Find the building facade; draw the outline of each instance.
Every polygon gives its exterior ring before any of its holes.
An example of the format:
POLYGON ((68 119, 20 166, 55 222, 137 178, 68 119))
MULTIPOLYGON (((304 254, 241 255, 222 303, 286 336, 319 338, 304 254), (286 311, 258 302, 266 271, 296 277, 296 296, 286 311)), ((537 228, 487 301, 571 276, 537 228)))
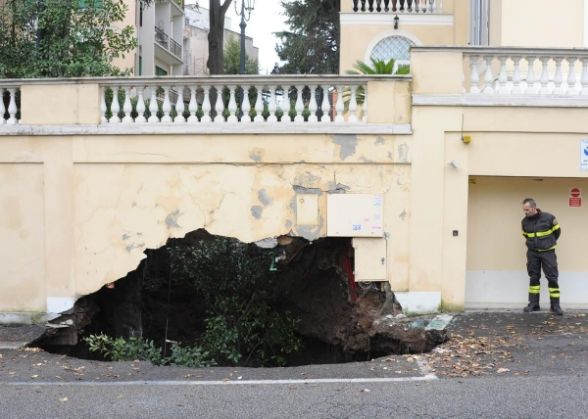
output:
MULTIPOLYGON (((413 2, 342 2, 341 69, 348 69, 355 60, 369 58, 378 44, 392 35, 415 41, 405 56, 396 56, 398 48, 378 49, 410 64, 410 76, 301 76, 297 75, 178 78, 133 78, 42 81, 4 80, 0 127, 0 277, 0 322, 46 319, 70 308, 77 299, 135 270, 147 248, 159 248, 171 237, 181 237, 198 228, 251 243, 288 234, 314 240, 323 237, 351 238, 355 250, 354 265, 357 280, 388 282, 406 312, 482 308, 521 308, 526 304, 528 280, 525 268, 525 248, 520 229, 522 199, 529 196, 558 218, 563 230, 558 249, 562 307, 588 309, 588 262, 582 248, 588 229, 585 195, 588 182, 588 52, 584 47, 588 18, 546 34, 542 25, 554 1, 497 1, 498 11, 479 2, 457 1, 413 2), (362 6, 423 4, 422 8, 395 13, 360 10, 362 6), (552 37, 549 46, 521 45, 530 39, 529 30, 539 39, 552 37), (484 41, 486 34, 471 29, 488 19, 488 45, 467 45, 484 41), (211 102, 211 90, 226 89, 228 102, 211 102), (284 86, 310 93, 283 100, 284 86), (527 26, 501 14, 524 12, 527 26), (239 104, 238 86, 249 88, 249 100, 239 104), (492 44, 498 38, 520 45, 492 44)), ((569 6, 553 11, 552 20, 565 10, 571 22, 588 13, 584 1, 570 1, 569 6)))

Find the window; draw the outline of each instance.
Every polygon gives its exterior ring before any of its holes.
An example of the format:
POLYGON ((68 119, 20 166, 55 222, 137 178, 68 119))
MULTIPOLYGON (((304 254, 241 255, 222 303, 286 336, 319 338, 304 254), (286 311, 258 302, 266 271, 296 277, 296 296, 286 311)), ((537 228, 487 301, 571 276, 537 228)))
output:
POLYGON ((158 76, 163 76, 168 75, 168 72, 162 68, 156 65, 155 68, 155 75, 158 76))
POLYGON ((410 57, 410 47, 415 45, 415 43, 406 37, 400 36, 392 36, 385 38, 376 44, 371 53, 370 58, 375 60, 388 61, 392 58, 401 64, 408 64, 410 57))

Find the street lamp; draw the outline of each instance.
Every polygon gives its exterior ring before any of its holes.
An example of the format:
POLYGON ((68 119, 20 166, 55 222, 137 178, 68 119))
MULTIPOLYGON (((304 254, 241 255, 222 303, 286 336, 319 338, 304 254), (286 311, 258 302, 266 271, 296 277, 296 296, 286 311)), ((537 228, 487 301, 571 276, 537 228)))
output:
POLYGON ((254 9, 255 0, 240 0, 241 5, 240 12, 237 5, 239 1, 235 1, 235 11, 237 16, 241 16, 240 29, 241 27, 240 42, 240 61, 239 74, 245 74, 245 62, 246 58, 245 49, 245 34, 246 22, 250 20, 251 13, 254 9))

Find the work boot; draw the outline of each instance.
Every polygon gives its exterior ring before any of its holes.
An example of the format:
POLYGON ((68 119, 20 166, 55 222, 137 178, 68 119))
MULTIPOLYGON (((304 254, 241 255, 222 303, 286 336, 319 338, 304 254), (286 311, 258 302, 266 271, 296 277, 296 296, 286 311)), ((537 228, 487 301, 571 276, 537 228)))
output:
POLYGON ((555 301, 552 300, 551 302, 550 311, 554 314, 560 316, 564 315, 563 314, 563 311, 560 306, 559 300, 555 301))
POLYGON ((529 312, 540 311, 539 300, 539 294, 529 294, 529 302, 527 306, 523 309, 523 311, 529 313, 529 312))

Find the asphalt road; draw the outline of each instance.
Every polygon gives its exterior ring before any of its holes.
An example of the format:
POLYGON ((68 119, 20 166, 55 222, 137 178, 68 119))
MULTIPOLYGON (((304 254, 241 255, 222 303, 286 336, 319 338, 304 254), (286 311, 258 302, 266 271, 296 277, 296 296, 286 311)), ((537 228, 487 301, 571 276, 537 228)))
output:
POLYGON ((414 356, 389 356, 369 362, 267 369, 241 368, 217 368, 193 369, 174 367, 155 367, 142 362, 108 363, 75 359, 40 351, 0 350, 0 418, 369 418, 586 418, 588 409, 588 316, 584 313, 569 314, 562 319, 544 313, 525 315, 518 313, 478 313, 459 315, 450 327, 452 339, 432 353, 414 356))
POLYGON ((315 418, 584 418, 588 409, 587 394, 588 378, 573 376, 558 377, 545 376, 541 377, 503 377, 437 380, 422 382, 297 384, 231 385, 164 385, 153 382, 149 384, 123 385, 112 383, 101 385, 94 383, 83 385, 75 384, 43 386, 33 385, 4 385, 0 387, 0 405, 3 418, 250 418, 290 418, 294 417, 315 418))

